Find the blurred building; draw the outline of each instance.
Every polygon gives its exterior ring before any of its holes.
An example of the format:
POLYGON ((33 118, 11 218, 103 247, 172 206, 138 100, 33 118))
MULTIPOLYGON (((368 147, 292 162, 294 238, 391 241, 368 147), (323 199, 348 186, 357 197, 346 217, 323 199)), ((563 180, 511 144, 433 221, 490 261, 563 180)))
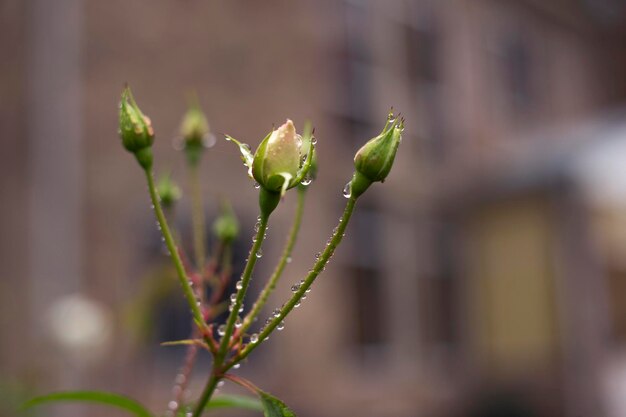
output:
MULTIPOLYGON (((391 106, 407 117, 407 133, 392 173, 384 186, 376 184, 361 200, 343 246, 302 307, 288 320, 286 326, 239 371, 286 401, 302 416, 526 416, 626 416, 626 376, 623 347, 626 334, 624 180, 619 155, 626 150, 626 113, 619 110, 626 100, 626 10, 618 0, 468 0, 255 2, 105 2, 29 0, 0 3, 2 75, 0 81, 1 182, 2 188, 0 258, 5 276, 0 282, 0 383, 38 391, 82 387, 122 391, 164 409, 183 351, 151 348, 162 340, 187 334, 185 310, 176 296, 158 302, 147 341, 129 332, 125 313, 145 292, 163 259, 141 175, 116 138, 117 100, 126 81, 157 130, 157 168, 184 179, 185 168, 171 148, 190 88, 198 93, 216 134, 224 131, 255 145, 272 125, 290 116, 300 127, 307 118, 315 121, 321 165, 319 179, 311 186, 301 240, 280 289, 267 308, 280 304, 323 246, 342 209, 341 189, 350 176, 353 151, 379 131, 391 106), (51 342, 45 319, 56 300, 78 291, 112 310, 116 342, 99 359, 81 360, 51 342)), ((238 254, 243 258, 254 221, 256 194, 238 162, 236 151, 221 141, 206 154, 207 214, 215 214, 217 194, 231 197, 244 226, 238 254)), ((257 280, 270 272, 290 223, 293 201, 287 198, 274 221, 257 280)), ((188 229, 188 207, 182 204, 176 217, 182 231, 188 229)), ((199 392, 206 363, 202 360, 191 389, 199 392)))

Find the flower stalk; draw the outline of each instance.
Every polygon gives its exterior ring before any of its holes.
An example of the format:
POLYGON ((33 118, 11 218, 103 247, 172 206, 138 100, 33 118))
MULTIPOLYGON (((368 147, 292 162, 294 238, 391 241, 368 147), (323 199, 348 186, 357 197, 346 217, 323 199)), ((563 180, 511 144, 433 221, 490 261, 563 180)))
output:
POLYGON ((243 321, 242 327, 236 333, 243 335, 258 316, 277 284, 289 260, 299 232, 303 216, 306 191, 306 187, 298 187, 296 211, 289 235, 281 256, 270 278, 261 292, 257 300, 250 311, 246 316, 243 321))

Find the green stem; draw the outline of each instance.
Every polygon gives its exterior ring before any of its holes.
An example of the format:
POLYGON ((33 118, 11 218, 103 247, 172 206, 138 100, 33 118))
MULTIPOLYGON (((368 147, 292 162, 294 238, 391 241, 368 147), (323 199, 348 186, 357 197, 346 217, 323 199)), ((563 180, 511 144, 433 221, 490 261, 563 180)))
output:
POLYGON ((259 219, 259 225, 252 248, 241 278, 242 282, 241 289, 237 291, 237 296, 227 320, 225 333, 221 340, 217 354, 215 355, 211 375, 205 387, 194 412, 192 417, 199 417, 213 394, 217 384, 221 378, 223 362, 227 354, 230 339, 232 335, 237 317, 248 287, 257 258, 257 254, 261 248, 267 228, 269 215, 261 215, 259 219))
POLYGON ((324 269, 329 260, 342 239, 346 228, 354 209, 358 197, 351 196, 347 203, 342 216, 328 244, 301 285, 289 300, 281 308, 279 316, 272 319, 272 320, 259 335, 257 343, 249 343, 236 357, 223 367, 222 372, 225 372, 235 364, 247 357, 252 351, 264 341, 298 303, 300 303, 303 296, 317 277, 324 269))
POLYGON ((204 277, 205 257, 206 251, 205 247, 206 237, 204 210, 202 202, 202 191, 201 186, 199 164, 192 164, 190 167, 190 182, 192 205, 192 218, 193 230, 194 252, 197 268, 200 274, 204 277))
POLYGON ((244 318, 242 326, 238 331, 239 334, 243 335, 253 322, 258 315, 276 286, 285 268, 294 246, 298 235, 302 219, 304 208, 304 203, 306 192, 306 188, 298 187, 298 197, 295 215, 292 226, 290 230, 288 238, 281 257, 273 273, 263 289, 248 315, 244 318))
POLYGON ((186 275, 184 267, 173 237, 164 214, 159 200, 154 182, 153 174, 150 168, 145 170, 149 192, 157 219, 159 225, 167 247, 174 264, 179 280, 188 303, 195 322, 202 329, 204 329, 204 321, 192 288, 186 275))
POLYGON ((216 369, 215 364, 210 377, 199 399, 195 409, 192 416, 197 417, 201 416, 203 411, 213 394, 216 388, 220 378, 216 374, 216 369))
POLYGON ((237 291, 237 296, 234 303, 226 324, 225 333, 221 340, 219 349, 215 361, 217 365, 221 365, 226 356, 227 351, 234 328, 237 317, 248 287, 255 264, 257 259, 257 255, 263 242, 268 223, 269 216, 265 215, 261 215, 259 219, 259 225, 253 245, 241 278, 242 284, 241 289, 237 291))

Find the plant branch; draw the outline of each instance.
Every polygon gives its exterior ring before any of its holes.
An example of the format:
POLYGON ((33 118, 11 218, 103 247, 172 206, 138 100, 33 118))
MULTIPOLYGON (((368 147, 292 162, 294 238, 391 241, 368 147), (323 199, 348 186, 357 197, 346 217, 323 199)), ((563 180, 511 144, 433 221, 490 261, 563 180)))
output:
POLYGON ((203 330, 205 325, 202 314, 199 307, 193 290, 191 286, 177 248, 164 215, 157 193, 154 181, 152 169, 146 169, 145 172, 150 196, 156 217, 167 247, 169 251, 176 270, 181 285, 195 322, 203 330))
POLYGON ((197 269, 204 278, 204 272, 206 256, 206 251, 205 247, 206 237, 205 221, 204 210, 202 202, 202 194, 199 164, 190 164, 190 182, 192 206, 193 242, 194 240, 194 252, 197 269))
POLYGON ((292 226, 290 230, 288 238, 279 261, 269 280, 263 289, 248 315, 244 318, 242 326, 236 333, 243 335, 251 325, 259 314, 276 285, 282 274, 290 257, 297 238, 302 220, 306 192, 306 188, 298 187, 298 195, 296 211, 292 226))
POLYGON ((342 216, 328 244, 317 260, 302 284, 298 284, 299 288, 287 302, 282 307, 278 316, 273 318, 259 335, 257 343, 250 343, 237 355, 227 364, 223 367, 222 371, 225 372, 235 364, 246 358, 251 352, 265 340, 293 309, 296 305, 300 303, 302 298, 317 277, 324 269, 326 265, 344 236, 345 230, 352 214, 358 197, 350 197, 347 203, 342 216))
POLYGON ((259 225, 252 248, 241 278, 241 288, 237 292, 237 296, 234 303, 232 303, 232 308, 226 324, 225 333, 221 341, 217 357, 215 358, 217 363, 221 364, 226 356, 228 347, 230 343, 230 338, 233 333, 234 328, 237 317, 248 287, 258 254, 263 242, 268 223, 269 216, 262 216, 259 219, 259 225))

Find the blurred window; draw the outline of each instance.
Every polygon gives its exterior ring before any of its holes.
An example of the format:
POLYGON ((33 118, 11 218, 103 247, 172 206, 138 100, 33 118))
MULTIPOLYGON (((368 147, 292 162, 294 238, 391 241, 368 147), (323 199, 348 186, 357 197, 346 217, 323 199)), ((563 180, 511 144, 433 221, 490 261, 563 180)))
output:
POLYGON ((500 58, 500 69, 504 94, 513 116, 523 116, 528 114, 537 103, 533 86, 533 61, 528 36, 518 32, 504 36, 502 39, 499 52, 500 58))
POLYGON ((347 136, 352 142, 359 143, 367 136, 371 112, 372 90, 371 49, 368 39, 371 15, 368 1, 344 1, 343 6, 345 34, 344 50, 340 60, 341 74, 340 79, 342 81, 339 87, 342 100, 342 108, 339 109, 348 134, 347 136))
POLYGON ((458 237, 458 232, 454 223, 442 219, 434 224, 432 240, 434 263, 434 273, 423 280, 422 284, 419 288, 421 296, 420 303, 424 320, 422 324, 423 333, 422 337, 431 350, 437 353, 452 353, 457 349, 460 341, 459 326, 459 291, 460 282, 457 268, 459 263, 458 253, 456 249, 458 237))

